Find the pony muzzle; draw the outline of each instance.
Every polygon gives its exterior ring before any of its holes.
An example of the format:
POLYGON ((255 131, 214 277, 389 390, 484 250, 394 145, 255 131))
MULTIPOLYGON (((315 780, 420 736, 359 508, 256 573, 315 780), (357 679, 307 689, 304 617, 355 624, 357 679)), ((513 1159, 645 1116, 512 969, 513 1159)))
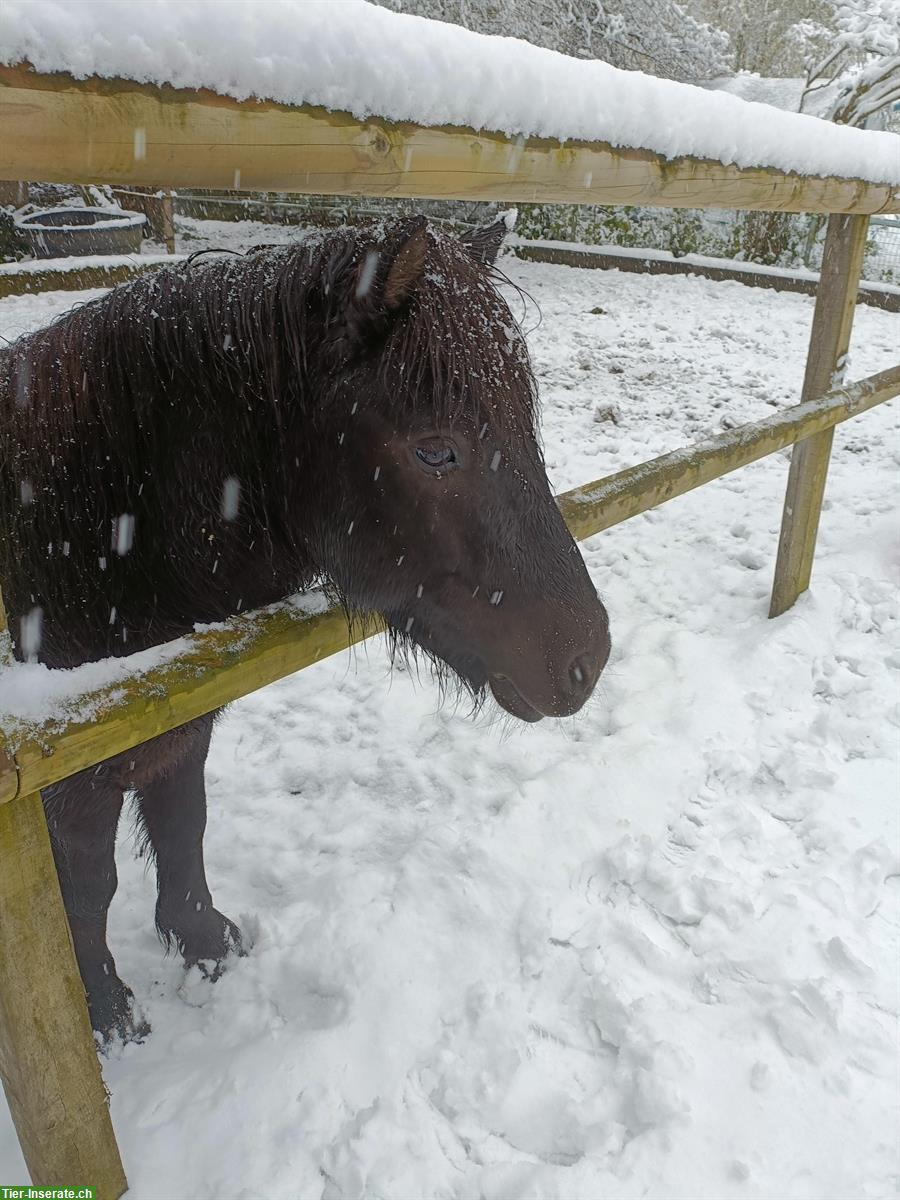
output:
POLYGON ((611 645, 607 622, 604 618, 602 627, 588 645, 574 653, 565 654, 555 663, 546 660, 532 665, 524 655, 508 668, 488 673, 488 681, 491 692, 499 705, 511 715, 527 722, 536 722, 547 716, 560 718, 570 716, 579 711, 590 697, 609 658, 611 645))

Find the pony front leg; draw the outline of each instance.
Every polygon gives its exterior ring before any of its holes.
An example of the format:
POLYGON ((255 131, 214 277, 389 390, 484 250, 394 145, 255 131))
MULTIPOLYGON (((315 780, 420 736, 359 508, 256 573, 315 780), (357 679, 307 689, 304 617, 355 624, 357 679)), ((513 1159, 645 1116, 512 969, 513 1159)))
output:
POLYGON ((199 964, 213 979, 218 977, 223 959, 231 952, 242 953, 240 929, 213 906, 204 867, 203 840, 206 824, 206 804, 204 770, 214 717, 210 714, 159 737, 152 743, 157 770, 152 779, 142 781, 138 790, 140 818, 156 861, 158 888, 156 923, 159 934, 167 948, 174 940, 188 965, 199 964))
POLYGON ((116 832, 123 802, 123 792, 102 764, 43 790, 43 799, 54 857, 77 960, 85 990, 92 1027, 106 1043, 117 1036, 126 1041, 143 1039, 150 1031, 148 1023, 134 1016, 132 992, 117 975, 115 962, 107 944, 107 913, 118 883, 114 856, 116 832))

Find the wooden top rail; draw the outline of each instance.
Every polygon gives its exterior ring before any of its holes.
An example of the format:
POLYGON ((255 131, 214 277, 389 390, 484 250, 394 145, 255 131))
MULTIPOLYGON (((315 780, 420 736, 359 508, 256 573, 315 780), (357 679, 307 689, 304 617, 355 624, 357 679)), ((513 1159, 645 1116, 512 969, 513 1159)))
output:
MULTIPOLYGON (((37 790, 344 649, 383 628, 377 618, 348 630, 345 614, 337 608, 311 615, 286 603, 261 612, 234 618, 221 627, 192 636, 188 650, 171 662, 83 697, 91 716, 50 720, 39 726, 22 725, 8 738, 6 766, 0 741, 0 803, 37 790)), ((585 538, 860 413, 900 394, 900 365, 812 401, 791 407, 757 423, 743 426, 562 494, 557 501, 575 538, 585 538)))
POLYGON ((566 522, 575 539, 581 540, 686 493, 721 476, 798 442, 900 395, 900 365, 809 401, 791 406, 759 422, 742 426, 564 493, 557 499, 566 522))
POLYGON ((0 803, 39 789, 219 707, 338 652, 382 629, 382 623, 374 616, 349 628, 345 613, 337 606, 312 615, 288 602, 233 618, 219 627, 190 636, 188 649, 174 660, 81 697, 79 706, 88 716, 52 719, 38 726, 21 724, 8 739, 6 767, 4 772, 4 741, 0 733, 0 803))
POLYGON ((777 210, 796 212, 869 214, 900 211, 900 189, 856 180, 791 174, 768 168, 740 168, 710 160, 690 158, 667 159, 650 151, 618 148, 602 143, 514 137, 460 127, 423 127, 373 117, 365 121, 309 105, 293 107, 269 101, 240 101, 203 89, 179 89, 119 79, 76 79, 64 73, 39 74, 26 65, 0 68, 0 179, 204 188, 365 196, 777 210))

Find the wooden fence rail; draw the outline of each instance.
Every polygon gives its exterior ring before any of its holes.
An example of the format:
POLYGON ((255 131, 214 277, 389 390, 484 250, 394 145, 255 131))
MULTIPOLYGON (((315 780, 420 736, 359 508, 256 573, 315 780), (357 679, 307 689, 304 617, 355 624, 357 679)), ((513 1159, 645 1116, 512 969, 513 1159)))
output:
MULTIPOLYGON (((355 622, 349 630, 346 616, 338 606, 312 614, 287 602, 264 611, 236 617, 217 628, 191 636, 187 649, 165 664, 78 697, 90 716, 52 717, 42 724, 21 722, 7 734, 6 749, 10 762, 5 773, 0 765, 0 803, 40 789, 336 653, 383 628, 377 617, 355 622)), ((582 540, 801 440, 813 437, 900 394, 900 370, 900 365, 813 400, 803 402, 756 423, 745 425, 561 494, 557 501, 573 537, 582 540)))
POLYGON ((119 79, 75 79, 62 73, 41 74, 24 65, 0 68, 0 179, 32 179, 80 183, 101 181, 121 186, 188 187, 322 194, 525 202, 703 207, 814 212, 874 213, 900 211, 900 195, 895 187, 849 179, 791 174, 767 168, 744 168, 699 158, 668 159, 648 151, 587 142, 515 137, 461 127, 425 127, 373 117, 365 120, 307 105, 294 107, 255 99, 240 101, 202 89, 179 89, 119 79), (134 131, 142 131, 137 155, 134 131))
MULTIPOLYGON (((832 213, 829 223, 802 400, 796 407, 566 493, 558 501, 575 537, 587 537, 795 442, 771 610, 782 613, 808 584, 834 425, 900 393, 900 366, 847 387, 835 387, 846 356, 869 213, 900 211, 897 188, 855 180, 816 178, 692 159, 669 161, 645 151, 400 124, 272 103, 240 102, 208 92, 39 73, 22 66, 0 68, 0 177, 172 187, 191 186, 362 195, 761 209, 832 213), (141 130, 141 156, 136 156, 135 130, 141 130)), ((101 1200, 116 1200, 127 1186, 113 1132, 42 811, 39 789, 340 650, 376 627, 359 624, 349 633, 344 615, 334 609, 310 615, 284 604, 194 636, 172 662, 89 696, 93 715, 16 724, 0 747, 0 1072, 33 1184, 44 1187, 92 1184, 101 1200)), ((5 620, 0 596, 0 679, 4 671, 5 620)))

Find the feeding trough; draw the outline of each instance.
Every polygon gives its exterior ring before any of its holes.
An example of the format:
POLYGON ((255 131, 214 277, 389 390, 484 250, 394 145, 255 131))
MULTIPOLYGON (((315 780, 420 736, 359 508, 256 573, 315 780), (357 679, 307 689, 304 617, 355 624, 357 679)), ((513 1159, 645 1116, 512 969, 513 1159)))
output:
POLYGON ((16 216, 14 224, 27 241, 35 258, 139 253, 146 218, 143 214, 114 208, 61 207, 16 216))

